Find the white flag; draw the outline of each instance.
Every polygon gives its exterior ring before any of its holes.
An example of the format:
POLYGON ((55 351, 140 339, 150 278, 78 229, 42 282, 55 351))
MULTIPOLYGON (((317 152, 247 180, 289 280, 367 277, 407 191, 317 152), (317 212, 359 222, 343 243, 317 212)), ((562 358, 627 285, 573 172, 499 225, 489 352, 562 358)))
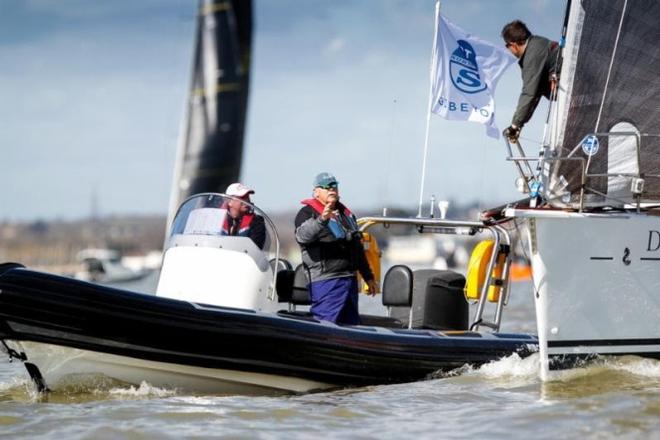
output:
POLYGON ((495 108, 494 95, 497 82, 501 75, 516 59, 506 49, 497 47, 460 29, 438 13, 440 9, 436 8, 436 27, 431 74, 432 92, 431 111, 447 119, 478 122, 487 125, 487 135, 498 139, 500 134, 494 119, 495 108))

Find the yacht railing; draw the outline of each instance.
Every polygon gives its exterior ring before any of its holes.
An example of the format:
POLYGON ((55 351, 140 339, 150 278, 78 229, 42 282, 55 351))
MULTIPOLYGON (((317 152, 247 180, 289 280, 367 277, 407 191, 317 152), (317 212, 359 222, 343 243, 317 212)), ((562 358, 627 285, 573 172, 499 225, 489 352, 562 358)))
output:
POLYGON ((499 225, 487 225, 481 222, 418 217, 414 218, 392 217, 382 216, 384 217, 364 217, 359 219, 360 231, 365 232, 370 228, 376 225, 380 225, 387 229, 390 225, 406 225, 415 226, 420 233, 430 233, 464 235, 474 235, 480 232, 484 231, 490 234, 494 242, 493 251, 487 267, 486 277, 481 288, 481 294, 477 304, 475 316, 469 328, 472 332, 478 330, 480 326, 486 326, 497 332, 500 327, 504 307, 508 302, 510 284, 508 276, 511 260, 512 241, 508 231, 499 225), (483 318, 489 289, 492 285, 500 288, 500 295, 497 302, 493 320, 489 321, 483 318), (506 256, 502 279, 495 279, 492 275, 499 256, 504 252, 506 256))
POLYGON ((561 162, 576 161, 580 162, 580 181, 579 212, 583 212, 585 190, 623 203, 625 202, 586 186, 587 179, 599 177, 629 177, 637 179, 635 187, 639 190, 632 191, 638 212, 641 208, 642 190, 645 178, 660 178, 660 174, 641 173, 641 148, 642 138, 649 137, 660 137, 660 134, 629 132, 595 132, 587 134, 565 157, 547 157, 542 149, 538 157, 527 156, 519 141, 514 142, 519 156, 514 156, 510 141, 505 138, 508 155, 505 160, 514 162, 521 178, 523 179, 527 188, 534 182, 539 180, 539 172, 543 167, 544 162, 561 162), (592 136, 598 137, 627 136, 635 137, 635 146, 637 166, 637 173, 589 173, 588 169, 591 155, 587 158, 573 156, 580 148, 586 139, 592 136), (531 166, 533 162, 537 163, 536 173, 531 166))

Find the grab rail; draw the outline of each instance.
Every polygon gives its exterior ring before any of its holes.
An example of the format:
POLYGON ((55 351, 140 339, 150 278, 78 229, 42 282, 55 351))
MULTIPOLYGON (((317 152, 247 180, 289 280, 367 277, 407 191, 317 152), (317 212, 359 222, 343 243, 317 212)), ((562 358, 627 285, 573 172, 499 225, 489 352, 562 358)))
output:
POLYGON ((511 248, 512 241, 509 232, 499 225, 487 225, 481 222, 417 217, 418 218, 389 217, 385 216, 379 217, 364 217, 357 220, 361 232, 365 232, 371 227, 379 224, 386 228, 390 225, 407 225, 416 226, 419 232, 428 232, 442 234, 474 235, 484 230, 491 234, 495 244, 487 268, 487 274, 481 289, 481 293, 473 321, 469 327, 470 330, 478 330, 480 326, 486 326, 497 332, 500 328, 503 310, 508 301, 509 291, 509 281, 508 274, 511 262, 511 252, 507 253, 503 271, 503 279, 494 281, 492 274, 501 251, 501 247, 503 243, 511 248), (493 320, 489 321, 483 319, 489 288, 499 281, 501 290, 496 307, 493 320), (459 231, 460 227, 467 230, 459 231))

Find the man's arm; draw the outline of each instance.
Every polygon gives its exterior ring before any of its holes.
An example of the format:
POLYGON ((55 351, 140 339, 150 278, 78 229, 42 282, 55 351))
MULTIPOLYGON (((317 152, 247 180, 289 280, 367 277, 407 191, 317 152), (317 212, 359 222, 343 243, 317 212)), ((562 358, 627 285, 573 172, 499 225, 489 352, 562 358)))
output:
POLYGON ((295 231, 295 236, 298 243, 305 244, 316 241, 321 233, 327 225, 327 221, 323 221, 320 217, 315 217, 311 208, 305 207, 298 212, 295 221, 296 230, 295 231))
POLYGON ((265 243, 266 237, 265 220, 260 215, 255 215, 253 222, 253 224, 250 229, 250 237, 257 246, 262 250, 265 243))
POLYGON ((363 246, 361 242, 359 242, 359 246, 357 246, 358 258, 358 269, 360 274, 365 281, 369 281, 374 279, 374 276, 368 263, 364 250, 363 246))
POLYGON ((548 50, 546 46, 538 47, 538 44, 532 44, 527 49, 522 70, 522 80, 523 84, 517 107, 512 120, 512 124, 518 127, 522 127, 530 119, 536 108, 541 97, 541 85, 542 81, 549 81, 548 74, 545 70, 546 59, 548 50))

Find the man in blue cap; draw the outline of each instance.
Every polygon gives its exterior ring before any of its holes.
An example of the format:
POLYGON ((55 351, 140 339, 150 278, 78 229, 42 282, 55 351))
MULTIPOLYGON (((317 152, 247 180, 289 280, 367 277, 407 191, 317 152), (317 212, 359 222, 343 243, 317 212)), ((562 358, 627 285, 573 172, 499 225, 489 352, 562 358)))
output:
POLYGON ((316 176, 313 183, 313 198, 301 201, 304 206, 298 213, 295 220, 295 237, 301 248, 303 264, 308 271, 310 278, 309 288, 312 302, 311 313, 318 319, 343 324, 359 325, 357 271, 366 280, 370 293, 375 294, 377 286, 365 255, 358 226, 355 217, 348 208, 339 201, 338 182, 334 175, 324 172, 316 176))

